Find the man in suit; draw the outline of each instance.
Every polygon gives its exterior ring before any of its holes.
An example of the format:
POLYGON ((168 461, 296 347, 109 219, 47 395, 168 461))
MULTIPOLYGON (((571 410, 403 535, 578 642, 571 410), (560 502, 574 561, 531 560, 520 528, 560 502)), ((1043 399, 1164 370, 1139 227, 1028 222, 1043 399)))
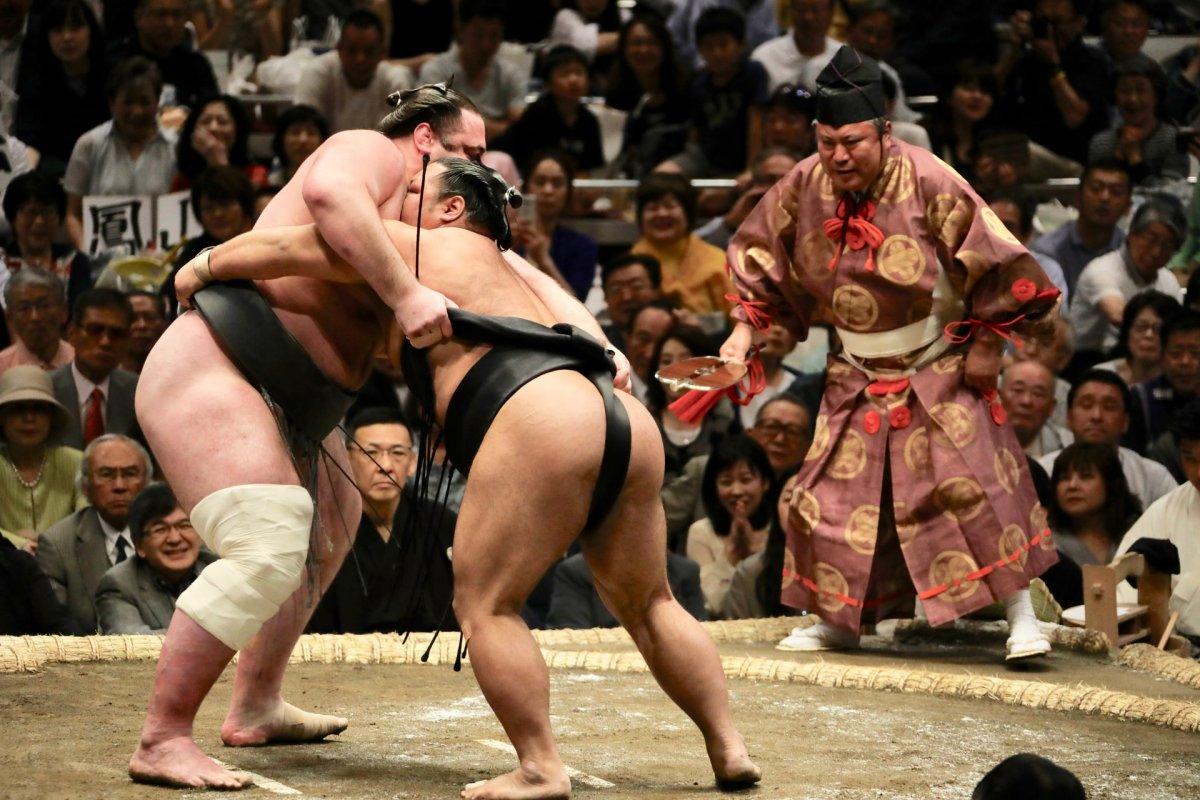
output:
POLYGON ((73 361, 51 373, 55 396, 68 410, 69 420, 60 433, 60 443, 82 450, 101 434, 114 433, 141 438, 134 413, 134 398, 138 376, 118 368, 128 349, 133 316, 133 311, 127 296, 113 289, 92 289, 80 295, 75 304, 68 333, 68 340, 76 352, 73 361))
POLYGON ((118 434, 106 434, 93 441, 85 450, 81 467, 82 489, 91 505, 54 524, 38 537, 38 564, 49 579, 60 601, 66 603, 73 618, 86 633, 97 629, 95 594, 102 577, 109 568, 132 555, 135 548, 126 526, 131 501, 144 487, 152 470, 149 454, 134 440, 118 434))
POLYGON ((202 548, 199 537, 169 487, 164 483, 151 483, 137 496, 129 507, 128 524, 136 554, 109 569, 101 580, 95 598, 102 634, 164 634, 174 613, 176 597, 194 581, 203 568, 216 559, 215 555, 202 548))

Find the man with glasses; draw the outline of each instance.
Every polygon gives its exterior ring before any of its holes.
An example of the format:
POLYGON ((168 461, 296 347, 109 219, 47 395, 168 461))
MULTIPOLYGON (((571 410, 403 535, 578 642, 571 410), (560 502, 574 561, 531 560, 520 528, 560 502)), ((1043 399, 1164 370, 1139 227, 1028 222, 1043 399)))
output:
POLYGON ((128 529, 135 553, 108 569, 96 590, 96 604, 101 632, 105 634, 164 634, 173 613, 176 599, 216 557, 204 549, 186 514, 166 484, 152 483, 136 496, 129 508, 128 529))
POLYGON ((611 344, 621 350, 625 349, 625 333, 632 321, 632 315, 648 303, 662 298, 661 277, 661 266, 657 259, 647 254, 626 253, 611 260, 603 265, 601 279, 608 320, 602 327, 611 344))
POLYGON ((347 425, 347 442, 354 481, 363 499, 363 513, 352 551, 314 613, 307 631, 319 633, 352 633, 457 630, 457 624, 449 607, 453 591, 450 558, 456 515, 427 499, 416 497, 404 485, 415 470, 417 458, 410 428, 396 410, 379 407, 362 409, 347 425), (411 521, 435 526, 436 552, 418 552, 404 541, 411 521))
POLYGON ((67 320, 67 312, 62 281, 54 274, 37 268, 27 267, 14 272, 3 289, 7 314, 17 341, 0 352, 0 374, 11 367, 21 365, 36 365, 48 371, 70 364, 74 358, 74 348, 60 337, 67 320))
POLYGON ((116 433, 141 438, 134 412, 134 399, 138 377, 118 367, 126 354, 133 317, 132 307, 124 294, 112 289, 92 289, 82 294, 76 302, 68 332, 68 340, 75 351, 74 361, 53 371, 52 377, 56 398, 67 408, 69 418, 60 435, 61 443, 82 450, 95 439, 106 433, 116 433))

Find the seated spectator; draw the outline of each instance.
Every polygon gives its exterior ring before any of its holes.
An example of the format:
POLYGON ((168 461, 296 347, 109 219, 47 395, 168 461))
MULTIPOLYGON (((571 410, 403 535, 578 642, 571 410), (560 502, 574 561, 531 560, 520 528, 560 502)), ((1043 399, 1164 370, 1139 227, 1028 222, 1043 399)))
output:
POLYGON ((713 343, 700 329, 685 325, 675 325, 662 336, 651 358, 650 368, 641 376, 647 387, 646 405, 658 424, 663 440, 666 461, 664 480, 669 480, 679 474, 687 462, 696 456, 711 452, 714 446, 723 438, 735 421, 735 416, 728 402, 724 400, 699 422, 686 422, 678 418, 667 406, 683 395, 683 390, 669 389, 653 377, 656 371, 675 362, 698 356, 714 356, 718 353, 713 343))
POLYGON ((1106 57, 1095 48, 1083 42, 1087 4, 1082 0, 1036 0, 1032 12, 1016 12, 1012 25, 1019 44, 1011 57, 1018 60, 1001 62, 999 73, 1006 76, 1007 105, 1013 118, 1032 139, 1056 153, 1081 163, 1086 162, 1088 140, 1108 123, 1108 101, 1111 84, 1106 57))
MULTIPOLYGON (((989 206, 1011 232, 1023 244, 1028 246, 1033 234, 1033 220, 1037 204, 1035 198, 1021 186, 993 191, 987 195, 989 206)), ((1030 251, 1047 276, 1062 293, 1061 303, 1063 308, 1069 308, 1069 288, 1061 265, 1050 255, 1035 251, 1030 251)))
MULTIPOLYGON (((553 586, 546 626, 553 629, 584 629, 617 627, 619 623, 602 600, 596 588, 594 580, 583 553, 577 553, 557 564, 553 571, 553 586)), ((702 621, 708 619, 701 583, 699 566, 692 560, 669 550, 666 555, 667 578, 672 594, 693 617, 702 621)))
POLYGON ((251 160, 248 153, 250 117, 245 105, 235 97, 228 95, 220 95, 200 100, 189 114, 179 134, 177 145, 177 165, 179 171, 172 185, 172 192, 189 188, 203 171, 215 166, 230 166, 239 170, 255 185, 265 185, 267 169, 251 160))
POLYGON ((513 227, 514 248, 537 267, 553 277, 561 278, 580 301, 586 299, 596 276, 599 248, 595 240, 561 224, 563 216, 569 213, 573 194, 574 171, 570 156, 563 152, 548 151, 535 155, 529 166, 525 183, 525 201, 533 203, 534 217, 519 216, 513 227))
POLYGON ((1069 289, 1073 292, 1079 277, 1085 267, 1094 259, 1116 250, 1123 244, 1125 237, 1117 223, 1128 212, 1131 201, 1131 181, 1127 168, 1117 162, 1097 162, 1088 165, 1081 177, 1075 201, 1079 214, 1075 223, 1067 223, 1033 241, 1029 249, 1051 256, 1062 266, 1069 289))
POLYGON ((688 106, 688 73, 677 59, 673 41, 660 17, 648 11, 639 11, 622 27, 617 58, 608 82, 605 102, 610 107, 627 113, 620 152, 614 168, 628 175, 640 177, 683 148, 686 141, 687 125, 691 112, 688 106))
POLYGON ((74 361, 51 372, 55 396, 67 410, 68 421, 58 435, 59 442, 82 450, 101 434, 110 433, 140 436, 134 412, 134 397, 138 377, 119 368, 129 346, 129 335, 133 314, 129 299, 114 289, 92 289, 80 296, 73 309, 67 336, 75 351, 74 361))
POLYGON ((648 255, 626 253, 611 260, 602 266, 601 281, 606 306, 607 322, 602 325, 605 334, 614 347, 624 352, 626 346, 625 332, 630 327, 632 314, 648 303, 662 298, 661 279, 661 267, 656 258, 648 255))
MULTIPOLYGON (((0 15, 0 39, 3 43, 4 56, 0 61, 0 81, 9 96, 19 96, 29 90, 32 76, 37 70, 35 35, 29 35, 30 27, 34 28, 35 33, 39 22, 38 15, 32 11, 32 0, 11 0, 0 7, 4 13, 0 15)), ((0 114, 0 130, 12 130, 13 110, 9 105, 0 114)))
POLYGON ((484 119, 486 134, 489 140, 500 135, 519 118, 524 109, 528 78, 516 66, 497 56, 500 44, 504 41, 504 23, 505 3, 501 0, 461 0, 458 6, 458 22, 454 45, 447 51, 426 62, 420 70, 420 83, 434 83, 455 80, 455 88, 474 102, 484 119))
POLYGON ((567 0, 555 16, 547 42, 552 45, 561 44, 573 46, 584 54, 589 63, 589 71, 593 88, 602 94, 617 52, 623 13, 619 8, 617 0, 567 0))
MULTIPOLYGON (((789 84, 784 84, 775 90, 768 99, 763 111, 761 147, 765 149, 784 149, 802 158, 813 153, 815 149, 815 139, 813 131, 813 123, 815 108, 811 94, 805 89, 789 84)), ((760 151, 755 151, 751 159, 756 158, 760 151)))
POLYGON ((733 10, 744 18, 744 43, 747 53, 762 44, 777 37, 779 33, 775 2, 771 0, 678 0, 670 14, 667 25, 677 47, 681 61, 688 66, 699 68, 702 63, 697 25, 700 18, 707 12, 714 9, 733 10))
POLYGON ((163 105, 167 107, 180 106, 193 109, 200 98, 216 94, 218 87, 212 66, 204 55, 191 49, 187 27, 188 13, 186 0, 137 0, 134 22, 135 31, 132 37, 110 44, 108 56, 109 64, 117 64, 133 57, 142 57, 154 62, 166 90, 163 105))
POLYGON ((1027 135, 1018 131, 997 129, 978 132, 969 172, 972 176, 972 184, 985 196, 1005 190, 1014 190, 1027 181, 1032 161, 1031 144, 1027 135))
POLYGON ((1164 322, 1161 333, 1162 349, 1162 374, 1158 377, 1133 386, 1133 395, 1141 409, 1146 428, 1147 442, 1154 442, 1170 429, 1174 415, 1200 393, 1200 311, 1187 310, 1164 322))
POLYGON ((1036 458, 1061 450, 1074 441, 1074 435, 1068 430, 1050 420, 1057 402, 1055 394, 1055 377, 1043 363, 1032 358, 1014 362, 1004 369, 999 390, 1001 399, 1008 414, 1008 418, 1026 455, 1036 458))
POLYGON ((53 396, 48 374, 36 367, 25 365, 10 368, 0 376, 0 455, 6 463, 0 473, 0 533, 30 552, 38 534, 70 514, 84 502, 74 483, 82 455, 78 450, 54 444, 51 437, 65 424, 66 411, 53 396))
POLYGON ((78 470, 79 482, 88 505, 51 526, 38 537, 37 558, 42 571, 48 576, 60 601, 66 604, 74 620, 87 633, 97 630, 96 591, 102 578, 110 567, 123 561, 134 553, 135 548, 127 526, 130 504, 147 483, 152 473, 150 457, 143 447, 128 437, 111 434, 97 439, 85 450, 78 470))
POLYGON ((788 174, 799 160, 793 151, 777 147, 761 149, 754 158, 749 184, 725 214, 713 217, 710 221, 696 229, 696 235, 709 244, 724 250, 727 246, 733 234, 753 209, 761 197, 777 182, 788 174))
POLYGON ((86 132, 106 121, 110 115, 105 89, 108 72, 105 54, 105 38, 91 4, 85 0, 50 0, 41 17, 41 25, 32 44, 37 70, 31 77, 31 90, 22 92, 17 103, 14 126, 15 136, 40 153, 38 170, 56 179, 62 177, 76 141, 86 132))
POLYGON ((52 272, 66 285, 66 301, 71 303, 92 285, 92 264, 88 257, 72 246, 60 243, 63 238, 63 222, 66 217, 66 196, 59 182, 41 173, 27 173, 14 179, 5 192, 3 198, 4 214, 13 225, 13 240, 4 247, 3 260, 11 272, 24 266, 52 272))
POLYGON ((1018 797, 1022 800, 1086 800, 1086 793, 1078 778, 1069 771, 1038 755, 1023 753, 1007 758, 988 772, 974 789, 971 800, 1010 800, 1018 797))
POLYGON ((759 357, 762 364, 766 383, 763 389, 738 410, 739 419, 743 428, 748 429, 752 426, 757 418, 759 409, 771 399, 786 392, 797 394, 794 384, 800 376, 784 365, 783 361, 790 354, 797 344, 797 338, 781 324, 772 323, 764 334, 759 351, 759 357))
POLYGON ((746 557, 735 567, 720 615, 724 619, 754 619, 798 615, 798 611, 783 604, 781 600, 782 582, 786 565, 786 534, 776 515, 772 515, 766 544, 762 550, 746 557))
MULTIPOLYGON (((0 134, 0 195, 6 193, 7 189, 16 178, 30 173, 38 164, 38 153, 13 136, 0 134)), ((12 233, 12 220, 0 210, 0 236, 7 237, 12 233)))
MULTIPOLYGON (((1173 589, 1169 605, 1170 611, 1179 613, 1178 632, 1190 638, 1194 644, 1200 642, 1200 595, 1194 589, 1200 581, 1200 543, 1196 535, 1200 528, 1200 401, 1192 400, 1172 421, 1172 431, 1179 448, 1181 464, 1187 480, 1184 484, 1148 508, 1127 533, 1117 549, 1117 556, 1126 552, 1140 539, 1165 539, 1177 546, 1180 569, 1179 574, 1171 576, 1173 589)), ((1136 602, 1136 592, 1124 581, 1118 588, 1118 599, 1122 602, 1136 602)))
POLYGON ((743 559, 762 550, 766 544, 770 522, 774 512, 774 475, 764 450, 748 436, 729 437, 713 451, 705 468, 701 492, 707 516, 693 524, 687 532, 686 556, 700 565, 701 584, 708 613, 715 618, 721 614, 735 569, 743 559))
POLYGON ((632 392, 643 404, 647 403, 648 385, 644 377, 657 369, 654 356, 662 337, 679 321, 680 313, 676 305, 668 300, 661 298, 649 301, 629 313, 629 326, 624 337, 627 345, 625 354, 630 362, 632 392))
POLYGON ((1187 154, 1176 148, 1177 127, 1160 119, 1158 113, 1166 87, 1166 78, 1160 66, 1148 56, 1139 53, 1123 58, 1115 64, 1114 102, 1120 115, 1119 121, 1091 137, 1088 149, 1088 162, 1112 159, 1126 165, 1133 182, 1138 185, 1186 178, 1190 170, 1187 154))
POLYGON ((925 122, 930 134, 932 152, 954 168, 968 180, 973 180, 973 160, 979 132, 990 120, 998 93, 998 89, 992 65, 974 59, 961 62, 955 67, 955 80, 944 102, 935 107, 932 116, 925 122))
POLYGON ((695 191, 688 180, 678 175, 655 173, 642 180, 636 192, 636 205, 639 236, 630 252, 653 255, 661 264, 663 292, 669 296, 678 296, 681 307, 698 314, 728 311, 730 302, 724 298, 729 286, 725 271, 725 255, 723 251, 705 242, 692 232, 695 225, 696 205, 695 191))
MULTIPOLYGON (((1068 426, 1074 436, 1075 443, 1102 444, 1116 451, 1130 489, 1138 499, 1142 508, 1146 508, 1157 499, 1173 491, 1177 484, 1165 467, 1120 444, 1129 429, 1132 400, 1129 390, 1121 379, 1110 371, 1093 369, 1084 373, 1072 388, 1068 401, 1068 426)), ((1042 457, 1037 461, 1049 475, 1055 475, 1055 462, 1063 451, 1056 451, 1042 457)))
POLYGON ((293 105, 277 117, 272 143, 273 161, 267 183, 273 187, 281 187, 287 184, 300 166, 330 135, 329 125, 325 118, 315 108, 305 105, 293 105))
POLYGON ((691 129, 685 151, 671 159, 684 175, 695 178, 737 174, 747 167, 753 137, 759 122, 760 108, 769 98, 767 73, 760 63, 748 59, 746 51, 746 22, 742 14, 732 8, 714 7, 704 11, 695 23, 696 43, 704 63, 691 88, 691 129))
POLYGON ((1045 336, 1031 336, 1026 338, 1023 348, 1016 349, 1013 354, 1015 361, 1034 360, 1046 367, 1054 377, 1054 389, 1055 405, 1050 419, 1061 427, 1066 427, 1067 400, 1071 387, 1071 383, 1062 377, 1074 356, 1074 342, 1072 328, 1065 317, 1060 316, 1055 319, 1050 332, 1045 336))
POLYGON ((121 368, 133 374, 139 374, 151 350, 167 327, 166 305, 165 300, 161 295, 145 291, 134 291, 127 294, 133 313, 128 346, 125 357, 121 363, 121 368))
POLYGON ((42 635, 76 635, 81 633, 64 606, 55 595, 47 577, 41 572, 33 556, 18 549, 12 542, 0 536, 0 635, 7 636, 42 635))
MULTIPOLYGON (((1054 543, 1062 557, 1069 559, 1077 566, 1105 565, 1111 562, 1122 538, 1141 513, 1142 505, 1130 491, 1119 459, 1112 449, 1104 445, 1078 442, 1067 447, 1056 461, 1050 478, 1054 490, 1047 510, 1054 543)), ((1077 595, 1073 586, 1066 596, 1055 595, 1055 599, 1066 609, 1083 603, 1081 584, 1077 595)))
POLYGON ((815 86, 816 77, 833 57, 841 43, 827 34, 833 17, 833 0, 790 0, 791 27, 785 34, 761 44, 753 50, 751 57, 765 67, 769 76, 772 91, 786 83, 798 84, 811 91, 815 86))
POLYGON ((1131 388, 1141 383, 1155 379, 1161 375, 1162 346, 1161 333, 1163 325, 1181 311, 1179 301, 1155 290, 1145 290, 1134 296, 1125 307, 1115 351, 1117 358, 1095 365, 1100 369, 1109 369, 1117 373, 1131 388))
MULTIPOLYGON (((1190 304, 1200 304, 1200 272, 1200 233, 1200 192, 1193 192, 1188 212, 1188 226, 1184 242, 1170 260, 1169 266, 1172 270, 1185 274, 1190 274, 1186 295, 1190 304), (1194 286, 1196 291, 1190 291, 1194 286)), ((1191 155, 1200 154, 1200 138, 1194 138, 1188 149, 1191 155)))
MULTIPOLYGON (((782 486, 782 476, 797 471, 811 443, 814 412, 796 396, 785 393, 777 395, 760 407, 754 424, 746 431, 766 452, 776 478, 776 484, 782 486)), ((661 493, 668 525, 668 537, 673 549, 680 548, 692 523, 703 518, 705 514, 700 490, 703 474, 710 456, 700 455, 688 461, 680 475, 665 483, 661 493)))
POLYGON ((1184 297, 1175 275, 1165 268, 1170 257, 1182 242, 1186 224, 1181 204, 1174 198, 1166 195, 1147 198, 1134 214, 1124 246, 1090 262, 1079 277, 1071 302, 1069 318, 1076 335, 1076 352, 1105 352, 1116 346, 1126 304, 1140 291, 1155 289, 1179 301, 1184 297))
POLYGON ((151 483, 136 496, 129 505, 127 520, 129 534, 135 552, 106 571, 97 587, 95 601, 101 634, 164 634, 174 613, 176 599, 217 556, 204 548, 186 513, 165 483, 151 483))
POLYGON ((1166 118, 1180 124, 1185 124, 1192 120, 1200 103, 1200 44, 1193 44, 1183 48, 1164 63, 1168 78, 1166 94, 1166 118))
POLYGON ((417 458, 412 435, 399 413, 389 408, 367 408, 358 413, 348 425, 347 443, 354 481, 363 498, 363 515, 352 550, 322 599, 307 629, 312 632, 349 633, 455 630, 457 625, 449 607, 454 589, 448 552, 453 542, 456 515, 404 489, 405 482, 415 471, 417 458))
POLYGON ((381 19, 370 11, 359 9, 350 13, 344 21, 336 50, 324 53, 311 61, 303 68, 294 98, 296 105, 308 105, 322 115, 333 133, 353 129, 373 129, 390 110, 387 99, 392 92, 410 89, 414 84, 412 73, 405 67, 385 62, 384 28, 381 19))
MULTIPOLYGON (((158 68, 145 58, 135 57, 116 65, 109 74, 105 92, 112 118, 82 135, 73 149, 64 179, 68 202, 67 230, 76 248, 83 249, 83 197, 95 195, 156 195, 168 192, 176 169, 173 137, 159 126, 158 115, 162 80, 158 68)), ((147 8, 163 3, 181 4, 183 0, 143 0, 147 8)))
POLYGON ((1116 65, 1124 59, 1142 54, 1142 49, 1148 37, 1150 25, 1150 14, 1144 0, 1113 0, 1105 5, 1101 18, 1101 27, 1102 37, 1100 50, 1108 58, 1110 65, 1116 65))
POLYGON ((587 62, 582 53, 567 45, 558 45, 549 50, 541 59, 540 70, 545 89, 534 103, 525 108, 519 118, 491 143, 491 148, 509 153, 518 164, 529 165, 537 152, 548 149, 558 149, 570 155, 579 169, 586 172, 603 167, 605 163, 599 121, 582 101, 588 90, 587 62))
POLYGON ((49 371, 70 363, 74 357, 74 348, 61 338, 68 317, 62 281, 53 273, 26 266, 11 276, 4 288, 4 298, 17 342, 0 352, 0 374, 16 365, 33 365, 49 371))

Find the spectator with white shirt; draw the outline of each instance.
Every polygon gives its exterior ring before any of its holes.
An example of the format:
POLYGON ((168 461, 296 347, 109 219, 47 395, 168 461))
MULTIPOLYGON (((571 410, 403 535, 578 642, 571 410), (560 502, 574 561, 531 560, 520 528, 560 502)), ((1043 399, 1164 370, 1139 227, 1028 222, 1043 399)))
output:
POLYGON ((817 76, 833 57, 841 43, 827 34, 833 17, 833 0, 790 0, 792 27, 787 33, 766 42, 753 50, 751 57, 767 69, 772 91, 786 83, 797 84, 812 91, 817 76))
POLYGON ((1179 301, 1184 298, 1181 288, 1173 273, 1164 267, 1183 241, 1186 229, 1186 220, 1181 203, 1173 197, 1156 195, 1145 200, 1134 214, 1125 245, 1092 261, 1080 275, 1070 306, 1069 318, 1075 331, 1077 352, 1103 352, 1111 349, 1118 343, 1118 333, 1127 303, 1140 291, 1154 289, 1179 301))
POLYGON ((1042 363, 1032 358, 1013 362, 1003 372, 999 393, 1010 422, 1025 453, 1035 458, 1061 450, 1075 441, 1070 431, 1052 421, 1051 417, 1057 404, 1055 393, 1055 375, 1042 363))
POLYGON ((373 129, 390 110, 387 100, 388 94, 409 89, 414 85, 413 74, 407 67, 383 62, 387 53, 382 20, 370 10, 358 9, 346 16, 336 50, 319 55, 305 66, 296 89, 294 103, 313 107, 323 116, 333 133, 353 129, 373 129))
MULTIPOLYGON (((1077 442, 1108 445, 1116 450, 1129 487, 1145 509, 1161 497, 1174 490, 1178 484, 1164 466, 1120 445, 1122 438, 1129 431, 1132 397, 1127 386, 1114 372, 1094 369, 1084 373, 1073 387, 1068 399, 1068 425, 1077 442)), ((1038 459, 1040 465, 1050 474, 1054 474, 1054 464, 1062 450, 1048 454, 1038 459)))
POLYGON ((744 17, 745 23, 744 41, 746 52, 750 52, 778 35, 778 25, 776 17, 776 3, 772 0, 679 0, 669 18, 667 24, 676 44, 680 57, 684 63, 699 69, 702 63, 698 50, 695 26, 701 15, 709 9, 716 8, 732 9, 744 17))
POLYGON ((97 628, 95 594, 101 579, 110 567, 123 561, 136 551, 127 526, 130 503, 144 487, 152 472, 150 457, 143 447, 129 437, 109 433, 97 439, 84 452, 80 472, 81 487, 90 505, 55 524, 38 537, 37 555, 39 566, 49 579, 60 601, 66 604, 72 616, 83 630, 93 633, 97 628))

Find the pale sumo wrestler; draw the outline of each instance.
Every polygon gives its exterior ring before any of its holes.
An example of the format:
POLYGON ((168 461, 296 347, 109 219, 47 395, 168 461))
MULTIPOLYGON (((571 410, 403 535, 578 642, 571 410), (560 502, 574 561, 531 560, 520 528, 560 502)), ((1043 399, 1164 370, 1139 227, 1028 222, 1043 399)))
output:
POLYGON ((739 324, 720 351, 727 358, 745 360, 755 329, 774 319, 803 339, 810 322, 825 321, 836 327, 844 352, 831 360, 815 434, 802 471, 784 490, 780 510, 789 534, 782 601, 820 614, 823 623, 794 633, 780 647, 805 650, 857 645, 861 623, 919 600, 935 626, 1004 599, 1010 626, 1009 659, 1045 654, 1051 647, 1036 625, 1029 597, 1029 581, 1055 562, 1054 548, 1019 444, 994 393, 1003 336, 1016 338, 1051 316, 1058 294, 1039 266, 965 181, 930 153, 891 138, 877 63, 844 46, 818 78, 816 135, 819 149, 768 192, 736 233, 727 255, 742 303, 733 313, 739 324))
MULTIPOLYGON (((664 462, 661 440, 650 414, 626 392, 612 392, 612 374, 598 341, 581 342, 578 352, 597 352, 605 367, 598 379, 587 364, 538 373, 545 350, 506 340, 494 347, 472 345, 460 339, 462 322, 455 322, 455 337, 427 350, 438 423, 445 427, 451 461, 470 472, 454 541, 455 612, 469 643, 471 661, 482 690, 516 748, 520 766, 511 773, 466 787, 468 798, 568 797, 571 786, 550 731, 547 666, 518 612, 537 582, 583 530, 583 550, 606 604, 629 631, 661 686, 701 728, 715 775, 725 785, 750 785, 759 776, 732 721, 721 664, 712 641, 671 595, 666 576, 665 520, 658 494, 664 462), (489 395, 514 363, 536 377, 518 380, 489 425, 484 416, 481 430, 458 430, 465 420, 477 419, 477 395, 489 395), (625 419, 627 467, 618 469, 614 493, 598 491, 611 478, 612 418, 625 419), (498 357, 506 369, 491 373, 485 367, 498 357), (464 436, 478 436, 471 447, 457 441, 464 436)), ((420 279, 466 310, 506 324, 527 320, 546 325, 567 320, 603 342, 599 326, 578 303, 520 259, 507 260, 481 232, 504 243, 507 237, 502 184, 482 168, 457 158, 431 164, 425 190, 424 229, 421 245, 420 279)), ((300 275, 332 283, 362 284, 362 277, 326 247, 313 226, 253 231, 216 248, 201 268, 217 280, 300 275)), ((387 231, 406 262, 416 264, 415 228, 389 221, 387 231)), ((199 283, 191 265, 180 272, 177 288, 185 299, 199 283)), ((417 220, 418 177, 405 202, 404 221, 417 220)), ((406 359, 406 375, 419 397, 422 391, 419 364, 406 359)), ((535 337, 579 338, 526 324, 535 337)))
POLYGON ((291 276, 257 283, 253 309, 266 316, 247 322, 236 317, 252 306, 226 308, 231 324, 223 336, 196 313, 186 314, 169 327, 146 360, 135 401, 142 428, 165 474, 203 539, 222 557, 213 572, 182 595, 165 640, 146 721, 129 769, 133 779, 175 785, 238 789, 244 781, 205 756, 191 738, 196 710, 236 650, 242 650, 222 739, 231 746, 318 739, 346 728, 346 720, 305 713, 283 702, 280 692, 283 673, 294 645, 315 606, 315 591, 329 585, 349 547, 359 519, 360 499, 352 483, 339 472, 349 467, 340 435, 328 435, 369 373, 376 344, 396 323, 418 344, 432 344, 449 331, 445 297, 418 284, 387 236, 381 218, 398 219, 412 175, 420 173, 423 157, 478 156, 484 148, 483 120, 464 96, 441 86, 409 91, 377 131, 343 131, 322 144, 266 208, 257 227, 316 223, 328 246, 354 267, 364 283, 339 285, 291 276), (268 361, 256 387, 231 359, 230 337, 249 336, 245 355, 268 361), (318 515, 319 547, 308 548, 314 514, 318 515), (263 401, 264 382, 270 383, 274 410, 263 401), (300 385, 300 374, 310 375, 310 385, 300 385), (320 468, 317 447, 324 440, 320 468))

